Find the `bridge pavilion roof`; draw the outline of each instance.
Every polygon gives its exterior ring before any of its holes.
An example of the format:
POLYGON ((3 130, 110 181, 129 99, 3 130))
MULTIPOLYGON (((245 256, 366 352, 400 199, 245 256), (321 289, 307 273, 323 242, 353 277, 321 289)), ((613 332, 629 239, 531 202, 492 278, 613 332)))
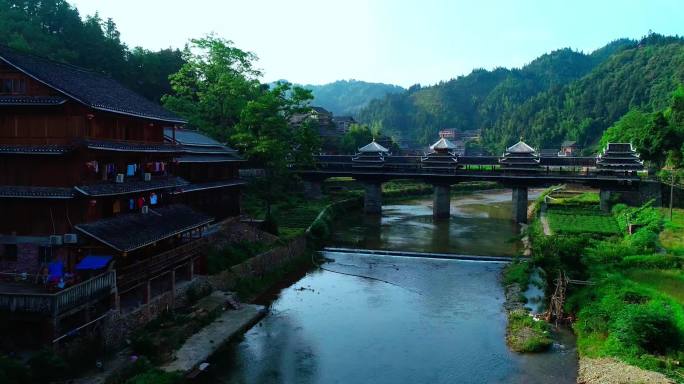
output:
POLYGON ((519 142, 508 148, 504 154, 500 159, 499 162, 504 169, 515 170, 522 170, 526 171, 531 170, 535 170, 540 168, 540 159, 534 148, 533 148, 521 140, 519 142))
POLYGON ((389 152, 389 149, 388 149, 383 146, 379 144, 373 139, 374 140, 370 143, 360 148, 359 147, 359 152, 362 153, 385 153, 389 152))
POLYGON ((430 146, 430 149, 437 152, 441 152, 455 150, 457 147, 454 143, 445 138, 441 138, 436 142, 430 146))
POLYGON ((526 153, 533 154, 536 152, 535 149, 530 146, 521 140, 519 142, 508 148, 507 148, 506 152, 510 154, 517 153, 526 153))

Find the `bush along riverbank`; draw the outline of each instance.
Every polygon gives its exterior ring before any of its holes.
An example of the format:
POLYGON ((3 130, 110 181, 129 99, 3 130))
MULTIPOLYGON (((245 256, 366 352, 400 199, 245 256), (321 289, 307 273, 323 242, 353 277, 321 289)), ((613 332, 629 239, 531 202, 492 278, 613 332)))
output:
MULTIPOLYGON (((609 214, 599 210, 597 195, 593 193, 580 193, 549 199, 545 212, 552 235, 545 234, 540 220, 534 219, 527 230, 532 246, 532 263, 548 272, 548 294, 552 294, 560 271, 569 279, 566 292, 561 321, 570 321, 576 334, 581 369, 578 381, 595 383, 612 382, 684 382, 684 276, 682 269, 684 262, 684 211, 675 210, 672 220, 661 210, 647 204, 641 207, 629 207, 621 204, 615 205, 609 214), (660 372, 654 374, 642 370, 660 372)), ((518 272, 508 272, 516 277, 518 272)))

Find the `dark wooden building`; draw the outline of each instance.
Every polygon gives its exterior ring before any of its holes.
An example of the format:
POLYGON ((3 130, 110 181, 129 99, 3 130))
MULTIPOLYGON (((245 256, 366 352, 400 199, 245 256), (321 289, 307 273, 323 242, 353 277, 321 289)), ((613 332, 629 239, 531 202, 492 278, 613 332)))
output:
POLYGON ((131 91, 112 79, 92 71, 16 52, 0 45, 0 218, 0 332, 8 335, 5 328, 22 329, 13 333, 17 338, 51 340, 91 323, 108 311, 121 309, 124 304, 147 304, 156 293, 175 288, 176 283, 193 278, 194 266, 203 255, 203 231, 215 220, 239 214, 238 156, 234 151, 199 134, 181 128, 185 121, 156 104, 131 91))

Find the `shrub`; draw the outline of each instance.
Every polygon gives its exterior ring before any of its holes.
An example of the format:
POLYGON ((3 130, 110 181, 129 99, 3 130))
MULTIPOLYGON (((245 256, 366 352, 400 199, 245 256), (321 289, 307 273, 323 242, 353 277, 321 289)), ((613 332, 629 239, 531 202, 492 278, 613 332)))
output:
POLYGON ((657 269, 680 269, 684 268, 684 257, 675 255, 654 254, 652 255, 639 255, 627 256, 623 258, 620 264, 621 268, 657 269))
POLYGON ((264 220, 262 229, 267 232, 277 236, 278 234, 278 225, 273 215, 267 215, 264 220))
POLYGON ((64 359, 49 348, 44 348, 33 356, 29 361, 29 365, 31 369, 33 380, 41 383, 54 381, 66 378, 69 370, 67 364, 64 359))
POLYGON ((520 285, 521 290, 525 290, 527 288, 531 271, 530 263, 520 261, 516 261, 511 263, 504 269, 503 274, 503 282, 505 286, 511 285, 516 283, 520 285))
POLYGON ((122 384, 126 383, 129 379, 137 375, 144 373, 152 368, 152 364, 147 358, 143 357, 138 357, 137 361, 128 363, 107 377, 105 384, 122 384))
POLYGON ((624 346, 636 345, 645 352, 653 354, 661 354, 670 351, 677 351, 681 346, 681 336, 680 331, 673 319, 673 315, 660 301, 647 304, 635 304, 627 305, 626 307, 617 318, 613 328, 616 337, 624 346))
POLYGON ((180 374, 176 373, 170 373, 166 372, 156 369, 136 375, 125 382, 128 384, 178 384, 183 383, 184 379, 180 374))
POLYGON ((28 369, 17 361, 4 357, 0 357, 0 383, 15 384, 31 384, 32 382, 28 369))

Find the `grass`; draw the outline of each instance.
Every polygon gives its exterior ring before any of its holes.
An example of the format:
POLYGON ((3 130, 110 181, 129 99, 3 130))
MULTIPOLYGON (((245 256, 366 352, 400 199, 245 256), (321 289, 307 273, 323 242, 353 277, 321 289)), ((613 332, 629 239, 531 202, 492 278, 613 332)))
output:
POLYGON ((524 262, 520 261, 516 261, 511 263, 506 266, 503 272, 503 284, 506 286, 513 284, 519 284, 520 288, 524 291, 528 286, 531 273, 532 269, 529 262, 524 262))
POLYGON ((633 281, 643 286, 657 290, 666 294, 677 300, 680 304, 684 305, 684 273, 680 270, 645 270, 636 269, 625 272, 625 275, 633 281))
POLYGON ((619 233, 619 227, 614 217, 610 215, 604 214, 595 209, 577 208, 562 208, 554 207, 547 210, 547 215, 552 231, 559 234, 574 234, 589 233, 603 235, 613 235, 619 233))
POLYGON ((662 209, 661 211, 664 217, 664 228, 659 235, 659 241, 662 247, 673 253, 684 255, 684 210, 680 209, 673 209, 673 215, 671 221, 669 217, 669 209, 662 209))
POLYGON ((509 313, 507 329, 507 341, 512 350, 519 352, 541 352, 547 350, 553 342, 549 332, 550 328, 549 324, 541 320, 534 319, 526 310, 514 310, 509 313))

